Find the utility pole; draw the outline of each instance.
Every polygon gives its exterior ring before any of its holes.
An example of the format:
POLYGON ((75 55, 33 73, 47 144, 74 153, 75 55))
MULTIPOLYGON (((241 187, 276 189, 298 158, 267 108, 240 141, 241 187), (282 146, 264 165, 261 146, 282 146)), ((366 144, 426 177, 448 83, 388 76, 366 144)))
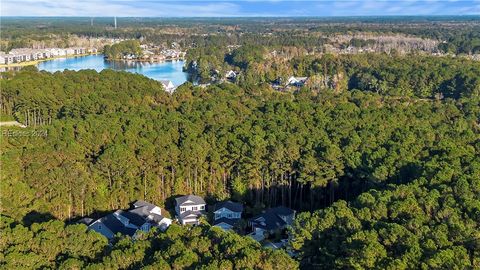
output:
POLYGON ((93 17, 91 17, 91 25, 93 28, 93 17))

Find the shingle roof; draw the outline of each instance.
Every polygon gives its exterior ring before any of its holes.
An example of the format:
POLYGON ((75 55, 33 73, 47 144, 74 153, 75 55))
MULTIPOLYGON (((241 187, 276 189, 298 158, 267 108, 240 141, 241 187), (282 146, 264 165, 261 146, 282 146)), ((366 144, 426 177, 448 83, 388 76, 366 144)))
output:
POLYGON ((179 205, 194 205, 205 204, 205 201, 201 197, 194 195, 187 195, 185 196, 179 197, 175 199, 177 207, 179 205), (191 201, 193 203, 186 203, 187 201, 191 201))
POLYGON ((256 227, 261 228, 267 230, 274 230, 282 227, 288 224, 279 216, 286 216, 294 214, 294 210, 283 206, 273 208, 269 209, 264 213, 253 218, 249 221, 256 227))
POLYGON ((164 219, 165 218, 164 216, 153 213, 149 216, 154 222, 158 223, 164 219))
POLYGON ((267 230, 274 230, 282 227, 286 225, 286 222, 277 215, 271 212, 267 212, 262 214, 251 219, 250 222, 256 227, 261 228, 267 230))
POLYGON ((232 226, 235 226, 237 224, 240 219, 231 219, 225 218, 221 218, 216 220, 215 219, 214 226, 220 224, 220 223, 224 223, 228 224, 232 226))
POLYGON ((142 200, 138 200, 134 202, 133 205, 135 208, 146 207, 147 207, 147 210, 150 211, 156 207, 156 205, 150 203, 142 200))
POLYGON ((88 226, 89 225, 93 222, 93 219, 86 217, 81 219, 77 222, 80 223, 84 224, 88 226))
POLYGON ((223 201, 225 202, 220 202, 216 204, 215 203, 215 207, 214 211, 216 211, 222 208, 226 208, 234 212, 243 212, 243 205, 239 203, 237 203, 230 201, 223 201))
POLYGON ((124 226, 122 222, 120 222, 114 214, 110 214, 100 219, 101 222, 111 231, 115 234, 119 233, 132 236, 136 233, 136 229, 128 228, 124 226))
POLYGON ((141 227, 144 223, 145 225, 146 221, 145 218, 134 212, 128 211, 128 212, 121 210, 114 212, 128 219, 130 223, 138 227, 141 227))
POLYGON ((179 217, 180 219, 184 219, 189 216, 191 215, 195 217, 196 218, 200 217, 200 216, 204 215, 204 212, 200 211, 186 211, 182 213, 181 213, 179 217))

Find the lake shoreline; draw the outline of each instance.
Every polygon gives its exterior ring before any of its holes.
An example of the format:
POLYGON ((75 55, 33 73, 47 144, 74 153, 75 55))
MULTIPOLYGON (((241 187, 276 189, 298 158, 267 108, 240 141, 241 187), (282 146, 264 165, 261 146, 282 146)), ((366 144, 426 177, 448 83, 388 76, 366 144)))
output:
POLYGON ((53 72, 68 70, 78 71, 79 70, 92 69, 100 72, 105 69, 117 70, 140 74, 152 79, 160 81, 163 80, 171 80, 175 86, 181 85, 189 79, 189 73, 184 71, 184 60, 167 60, 162 62, 134 61, 123 60, 119 61, 106 60, 103 54, 95 54, 86 56, 65 58, 61 59, 55 59, 38 63, 37 68, 44 71, 53 72))
POLYGON ((34 60, 32 61, 27 61, 18 63, 6 64, 0 64, 0 68, 20 67, 31 66, 35 66, 42 62, 48 61, 65 58, 84 57, 84 56, 97 55, 102 53, 86 53, 86 54, 66 55, 62 56, 52 57, 34 60))

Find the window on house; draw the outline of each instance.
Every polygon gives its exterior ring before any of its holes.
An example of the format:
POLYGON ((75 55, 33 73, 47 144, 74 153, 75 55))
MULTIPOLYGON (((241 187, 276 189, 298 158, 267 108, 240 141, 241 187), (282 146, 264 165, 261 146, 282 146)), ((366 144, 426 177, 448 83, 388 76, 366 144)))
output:
POLYGON ((98 225, 98 229, 102 229, 102 226, 100 225, 98 225))
POLYGON ((186 211, 186 207, 181 207, 180 210, 182 212, 186 211))
POLYGON ((192 208, 193 211, 197 211, 198 209, 199 208, 195 206, 193 207, 192 208))
POLYGON ((199 207, 201 208, 199 209, 204 210, 205 206, 204 207, 203 205, 199 207))

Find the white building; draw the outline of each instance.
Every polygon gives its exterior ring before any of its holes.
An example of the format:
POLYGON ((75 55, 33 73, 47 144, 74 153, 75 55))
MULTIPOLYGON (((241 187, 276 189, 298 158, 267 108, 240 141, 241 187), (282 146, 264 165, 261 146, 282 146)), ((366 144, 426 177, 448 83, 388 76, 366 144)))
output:
POLYGON ((194 225, 198 225, 199 219, 202 215, 205 215, 206 207, 206 203, 201 197, 193 195, 187 195, 175 199, 176 203, 175 208, 179 222, 183 225, 189 224, 194 225))
POLYGON ((160 80, 161 83, 167 92, 172 93, 175 91, 175 86, 172 81, 168 80, 160 80))
POLYGON ((287 81, 287 85, 291 86, 295 86, 300 87, 304 85, 308 79, 308 77, 297 77, 291 76, 287 81))

